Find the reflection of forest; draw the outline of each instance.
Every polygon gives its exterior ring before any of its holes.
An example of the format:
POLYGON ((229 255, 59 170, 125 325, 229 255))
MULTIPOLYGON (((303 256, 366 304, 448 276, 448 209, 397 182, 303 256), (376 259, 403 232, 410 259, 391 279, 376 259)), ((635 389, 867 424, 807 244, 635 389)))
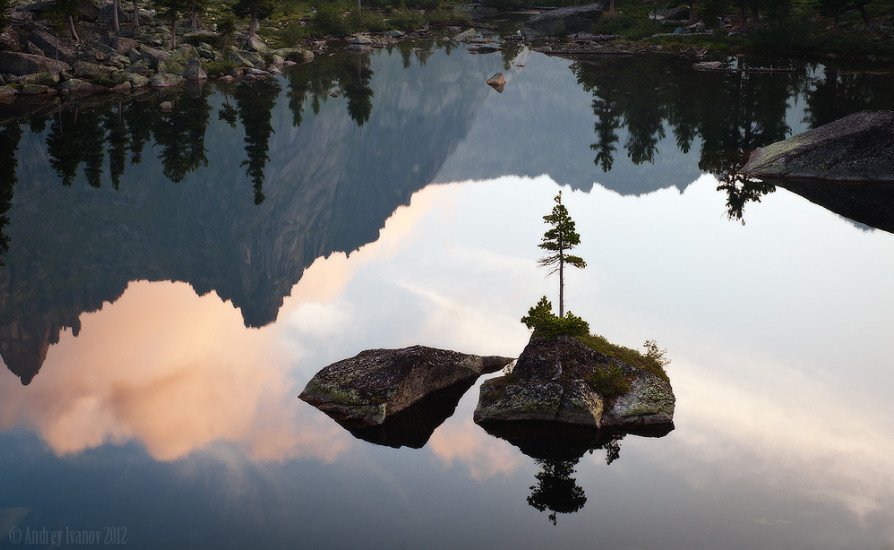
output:
POLYGON ((171 280, 189 282, 200 295, 213 291, 239 308, 247 326, 262 326, 275 320, 283 300, 311 262, 335 251, 352 251, 376 238, 386 219, 416 191, 426 185, 467 132, 484 89, 458 56, 437 56, 438 73, 452 80, 448 87, 438 75, 424 82, 419 77, 424 54, 409 49, 410 67, 401 68, 401 56, 377 56, 377 68, 389 77, 374 80, 370 55, 336 55, 315 64, 291 67, 284 77, 227 85, 210 84, 179 91, 143 90, 127 96, 70 96, 57 105, 47 104, 26 117, 0 124, 0 186, 6 268, 0 268, 0 350, 8 367, 28 384, 65 327, 78 334, 80 313, 96 310, 121 296, 130 280, 171 280), (372 110, 373 85, 391 87, 372 110), (426 100, 407 105, 405 89, 426 100), (160 110, 161 101, 171 101, 171 112, 160 110))
POLYGON ((580 84, 593 95, 592 109, 595 117, 594 163, 604 172, 610 171, 621 148, 634 165, 654 161, 659 142, 668 134, 672 135, 679 150, 685 153, 699 144, 699 168, 718 177, 721 183, 718 189, 727 193, 729 217, 741 219, 744 205, 776 189, 773 185, 739 181, 733 176, 754 149, 789 137, 792 131, 787 116, 793 103, 803 100, 805 104, 805 123, 812 128, 864 109, 891 109, 894 105, 894 95, 890 94, 892 76, 865 72, 847 73, 834 67, 802 66, 790 71, 768 72, 696 72, 688 69, 688 62, 661 56, 640 56, 630 59, 607 57, 573 63, 572 68, 580 84), (619 143, 621 129, 626 130, 627 137, 623 144, 619 143))
MULTIPOLYGON (((0 106, 0 246, 0 289, 0 349, 8 365, 28 382, 62 327, 78 327, 78 316, 120 296, 129 280, 188 280, 201 294, 212 290, 241 309, 247 325, 258 326, 274 321, 283 298, 314 258, 339 250, 347 252, 375 239, 386 218, 415 191, 430 183, 471 127, 477 107, 490 91, 483 85, 481 64, 451 53, 449 43, 402 43, 380 54, 322 56, 310 64, 289 68, 283 78, 233 84, 193 86, 181 91, 139 90, 127 96, 68 96, 58 104, 30 105, 29 115, 9 115, 24 110, 21 101, 0 106), (159 108, 162 100, 173 104, 169 113, 159 108)), ((788 73, 694 73, 686 62, 666 55, 582 60, 571 65, 579 84, 593 96, 593 158, 598 170, 609 171, 619 154, 636 163, 654 162, 659 140, 672 136, 681 152, 699 147, 699 169, 719 175, 732 217, 740 217, 745 204, 773 190, 773 186, 736 181, 730 177, 751 149, 786 137, 791 128, 786 116, 796 96, 805 105, 806 123, 812 127, 862 109, 894 108, 890 75, 847 73, 831 67, 808 67, 788 73)), ((503 66, 511 65, 514 52, 503 53, 503 66)), ((575 160, 591 169, 590 159, 575 160)))

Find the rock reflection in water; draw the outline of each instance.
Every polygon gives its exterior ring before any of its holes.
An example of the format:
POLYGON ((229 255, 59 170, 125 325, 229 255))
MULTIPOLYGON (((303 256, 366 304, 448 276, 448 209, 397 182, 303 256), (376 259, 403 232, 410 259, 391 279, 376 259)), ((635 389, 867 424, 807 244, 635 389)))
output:
POLYGON ((435 430, 445 421, 453 415, 461 398, 474 384, 476 380, 467 380, 433 393, 419 402, 399 413, 387 417, 383 423, 378 425, 369 425, 362 422, 343 419, 335 415, 329 416, 357 438, 374 444, 396 448, 407 447, 418 449, 424 447, 435 430))
POLYGON ((527 498, 528 504, 541 512, 549 510, 548 519, 553 525, 557 525, 557 513, 575 513, 583 508, 587 500, 584 489, 578 485, 574 477, 575 467, 585 453, 603 450, 607 466, 620 458, 621 441, 629 434, 647 437, 663 437, 674 429, 672 425, 633 431, 611 430, 595 430, 588 428, 540 422, 506 422, 502 423, 489 423, 482 426, 489 434, 507 441, 518 448, 524 454, 532 458, 541 470, 535 477, 538 483, 530 487, 531 493, 527 498))

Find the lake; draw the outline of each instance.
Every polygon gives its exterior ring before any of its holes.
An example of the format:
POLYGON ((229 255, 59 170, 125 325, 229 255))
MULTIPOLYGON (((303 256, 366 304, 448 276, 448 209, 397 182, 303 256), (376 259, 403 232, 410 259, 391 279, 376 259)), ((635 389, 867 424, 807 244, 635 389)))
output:
POLYGON ((0 547, 270 548, 756 548, 873 549, 894 547, 894 417, 888 391, 894 384, 890 347, 894 315, 892 219, 819 197, 731 177, 751 150, 862 109, 894 109, 893 75, 834 65, 798 64, 785 71, 709 73, 691 71, 691 60, 655 55, 562 59, 519 48, 476 56, 451 43, 419 42, 359 55, 329 54, 269 80, 140 93, 0 106, 2 268, 0 276, 0 473, 0 547), (544 295, 557 302, 558 281, 537 266, 544 220, 559 190, 583 240, 576 252, 590 265, 566 274, 566 307, 611 341, 635 348, 654 338, 672 361, 667 368, 677 399, 674 430, 662 438, 629 435, 571 461, 536 460, 472 423, 479 385, 472 386, 421 448, 377 445, 357 438, 297 396, 318 369, 366 349, 426 345, 485 355, 518 356, 530 335, 518 319, 544 295), (500 70, 507 76, 503 94, 483 82, 500 70))

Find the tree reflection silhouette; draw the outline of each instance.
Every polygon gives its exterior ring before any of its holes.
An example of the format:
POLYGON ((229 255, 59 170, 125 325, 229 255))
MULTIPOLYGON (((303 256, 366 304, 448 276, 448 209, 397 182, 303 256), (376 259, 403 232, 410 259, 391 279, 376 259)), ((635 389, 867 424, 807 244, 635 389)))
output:
POLYGON ((565 514, 577 512, 582 509, 588 499, 583 490, 572 476, 579 459, 568 460, 548 459, 535 459, 541 470, 535 477, 538 483, 530 487, 531 493, 527 498, 528 504, 541 512, 550 510, 549 520, 553 525, 557 525, 557 514, 561 513, 565 514))
POLYGON ((245 132, 244 142, 247 158, 242 164, 252 181, 254 192, 254 204, 261 204, 265 198, 263 187, 265 177, 264 170, 268 161, 269 139, 274 130, 271 121, 271 111, 281 90, 279 83, 274 79, 266 79, 253 82, 243 82, 238 85, 234 95, 237 105, 237 110, 245 132))
POLYGON ((10 208, 17 179, 16 173, 17 165, 16 152, 23 133, 20 124, 15 122, 3 125, 0 129, 0 266, 5 266, 5 256, 9 249, 10 240, 6 232, 6 228, 10 220, 8 214, 10 208))

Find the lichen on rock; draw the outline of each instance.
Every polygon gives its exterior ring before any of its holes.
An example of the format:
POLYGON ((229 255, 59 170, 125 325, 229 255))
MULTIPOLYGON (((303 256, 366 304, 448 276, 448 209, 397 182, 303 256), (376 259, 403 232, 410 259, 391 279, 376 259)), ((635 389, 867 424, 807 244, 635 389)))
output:
POLYGON ((474 414, 475 423, 483 424, 527 422, 552 423, 557 425, 587 427, 595 429, 615 428, 672 426, 675 398, 669 382, 642 368, 625 363, 589 348, 575 338, 566 335, 550 339, 533 336, 511 373, 485 381, 481 386, 478 406, 474 414), (629 383, 629 389, 618 395, 603 395, 594 384, 594 374, 616 368, 629 383))
POLYGON ((432 393, 477 379, 481 374, 497 371, 512 361, 512 358, 490 356, 485 357, 421 346, 407 348, 366 350, 354 357, 336 362, 319 371, 309 382, 299 397, 340 421, 351 421, 361 425, 380 425, 388 417, 408 408, 432 393))

